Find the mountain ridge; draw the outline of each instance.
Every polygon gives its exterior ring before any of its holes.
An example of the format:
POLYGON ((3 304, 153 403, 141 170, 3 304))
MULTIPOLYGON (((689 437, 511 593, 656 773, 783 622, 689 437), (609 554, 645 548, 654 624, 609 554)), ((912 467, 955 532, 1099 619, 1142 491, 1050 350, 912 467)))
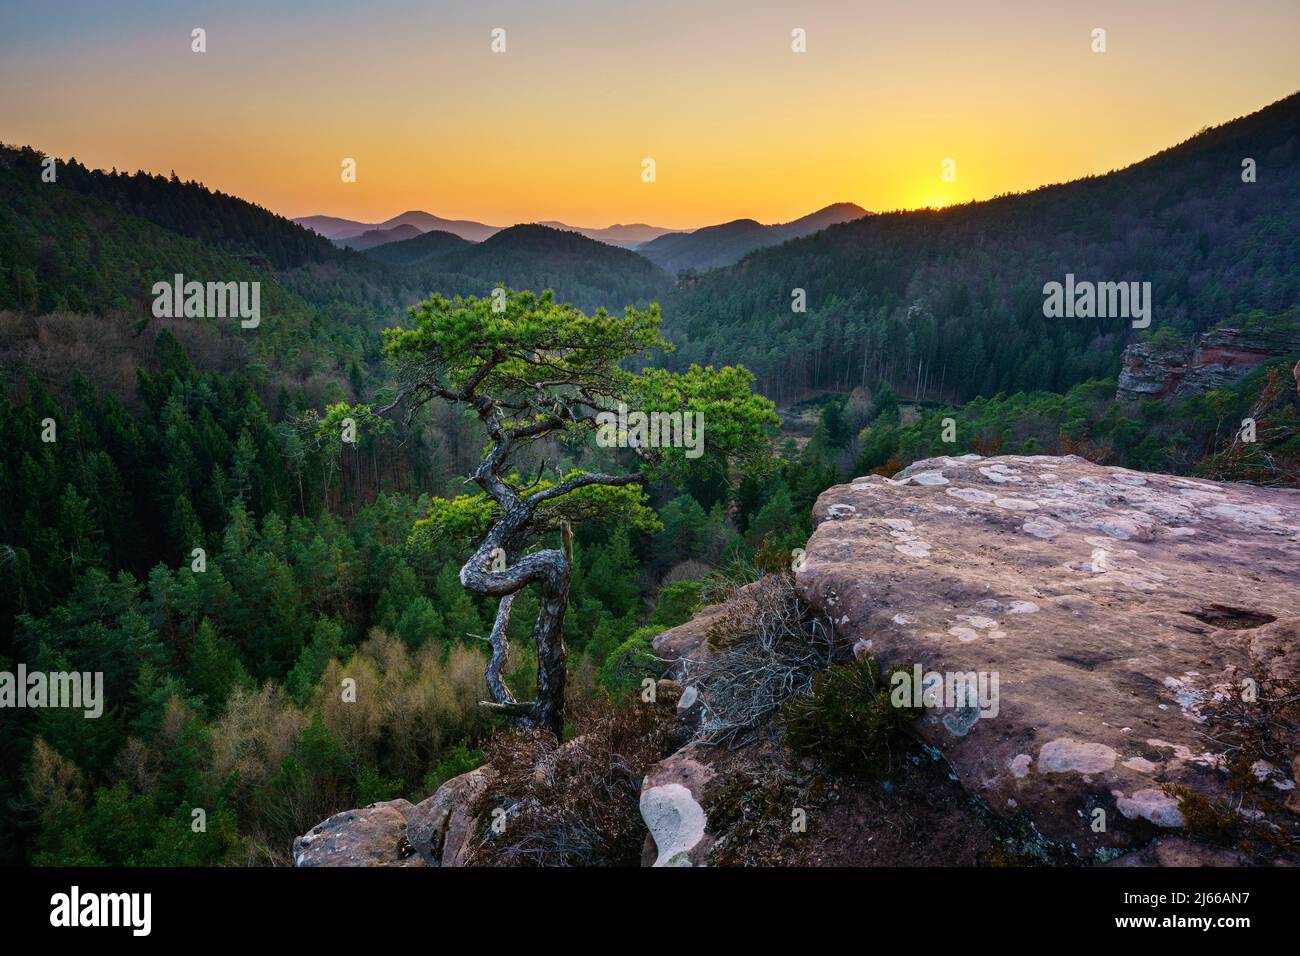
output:
POLYGON ((447 219, 419 210, 409 210, 379 223, 367 223, 346 218, 323 215, 315 215, 292 218, 293 222, 341 245, 368 233, 381 232, 404 226, 412 227, 420 232, 439 231, 448 232, 474 242, 482 241, 504 228, 467 219, 447 219))
MULTIPOLYGON (((702 233, 706 237, 717 236, 720 229, 742 222, 754 224, 759 230, 741 241, 744 251, 807 234, 837 223, 865 215, 867 211, 853 203, 836 202, 790 222, 764 225, 748 218, 686 230, 643 223, 616 223, 606 227, 577 226, 558 220, 537 220, 533 224, 577 234, 593 240, 643 253, 644 247, 666 237, 686 237, 702 233)), ((433 231, 447 232, 473 242, 481 242, 508 227, 490 225, 472 220, 449 220, 421 210, 409 210, 379 223, 368 223, 340 217, 316 215, 295 218, 291 221, 320 235, 340 246, 361 249, 412 238, 411 227, 422 233, 433 231)), ((719 261, 709 260, 712 265, 727 264, 740 258, 729 251, 719 261)), ((686 245, 675 244, 673 248, 691 248, 691 242, 683 240, 686 245)))
POLYGON ((671 274, 686 271, 699 271, 732 265, 753 251, 817 232, 823 229, 868 215, 867 211, 854 203, 838 202, 786 223, 763 224, 751 218, 743 218, 700 228, 689 232, 667 234, 637 247, 637 251, 671 274))

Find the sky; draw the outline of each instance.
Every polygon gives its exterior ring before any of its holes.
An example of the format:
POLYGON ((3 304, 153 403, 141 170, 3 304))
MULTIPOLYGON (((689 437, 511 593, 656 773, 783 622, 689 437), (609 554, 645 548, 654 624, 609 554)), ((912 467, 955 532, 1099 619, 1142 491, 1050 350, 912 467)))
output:
POLYGON ((556 219, 586 227, 638 221, 683 229, 745 217, 781 223, 841 200, 875 211, 965 202, 1116 169, 1300 90, 1300 0, 1003 0, 839 0, 670 0, 481 0, 365 3, 339 0, 0 0, 0 140, 95 166, 179 174, 293 217, 322 213, 376 223, 411 208, 496 224, 556 219), (206 53, 191 51, 193 29, 206 30, 206 53), (341 163, 356 161, 356 182, 342 182, 341 163), (505 52, 492 52, 492 30, 505 30, 505 52), (795 29, 806 31, 806 53, 791 50, 795 29), (1092 52, 1096 28, 1105 29, 1105 53, 1092 52), (654 182, 643 181, 645 159, 654 160, 654 182))

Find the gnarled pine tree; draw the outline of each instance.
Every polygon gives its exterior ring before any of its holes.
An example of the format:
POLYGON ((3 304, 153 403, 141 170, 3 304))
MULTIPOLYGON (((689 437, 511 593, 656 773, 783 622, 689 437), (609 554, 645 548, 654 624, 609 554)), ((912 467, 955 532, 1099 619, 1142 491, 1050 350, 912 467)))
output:
POLYGON ((401 384, 398 399, 380 412, 405 404, 409 414, 435 398, 471 409, 486 432, 489 444, 471 477, 479 492, 437 501, 415 534, 478 541, 459 574, 463 587, 498 599, 486 676, 492 705, 525 725, 562 734, 566 659, 562 628, 568 602, 572 557, 566 534, 571 521, 618 517, 642 529, 658 525, 640 486, 651 478, 667 478, 702 466, 755 468, 764 465, 770 426, 777 424, 771 401, 751 393, 751 376, 745 368, 692 368, 681 374, 652 368, 632 373, 621 364, 651 349, 669 347, 660 336, 658 305, 614 316, 602 309, 591 316, 554 300, 550 292, 496 293, 493 297, 448 299, 436 295, 409 310, 414 326, 385 330, 385 351, 401 384), (622 457, 636 462, 628 471, 573 470, 555 480, 521 477, 511 457, 534 443, 587 441, 600 427, 602 413, 618 414, 620 407, 648 413, 702 413, 704 426, 704 454, 642 442, 622 457), (534 582, 540 589, 539 613, 534 632, 538 662, 536 700, 517 703, 501 676, 508 650, 506 632, 515 595, 534 582), (547 547, 544 539, 561 530, 567 546, 547 547))

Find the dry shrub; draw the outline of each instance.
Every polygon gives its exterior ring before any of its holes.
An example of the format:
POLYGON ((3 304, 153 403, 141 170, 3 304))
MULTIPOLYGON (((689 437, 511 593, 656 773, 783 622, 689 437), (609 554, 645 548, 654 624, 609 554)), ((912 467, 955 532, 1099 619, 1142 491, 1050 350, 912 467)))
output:
POLYGON ((1288 793, 1274 786, 1274 778, 1286 776, 1300 740, 1300 680, 1265 678, 1256 680, 1257 693, 1253 701, 1234 693, 1209 701, 1199 710, 1204 722, 1201 734, 1221 755, 1228 775, 1227 795, 1213 800, 1182 786, 1165 785, 1165 792, 1178 798, 1188 832, 1207 841, 1248 851, 1284 852, 1294 858, 1300 851, 1300 825, 1284 803, 1288 793), (1265 764, 1274 772, 1265 772, 1265 764))
POLYGON ((870 472, 871 474, 891 477, 901 471, 904 466, 896 454, 889 458, 886 462, 870 472))
POLYGON ((742 743, 789 699, 810 692, 814 676, 828 666, 833 656, 833 621, 817 614, 795 593, 793 576, 787 572, 769 575, 736 590, 725 600, 708 634, 711 652, 700 660, 683 660, 682 684, 698 687, 705 708, 697 736, 710 744, 733 745, 742 743))
POLYGON ((792 809, 797 808, 819 818, 835 797, 822 774, 803 772, 793 764, 783 764, 770 754, 763 754, 770 759, 756 767, 747 764, 727 772, 713 788, 706 809, 710 832, 717 839, 709 855, 709 866, 777 866, 790 864, 808 842, 808 836, 792 828, 792 809))
POLYGON ((1059 443, 1059 454, 1063 456, 1075 455, 1095 464, 1104 464, 1114 456, 1114 450, 1109 445, 1097 445, 1085 438, 1073 438, 1067 435, 1061 435, 1059 443))
POLYGON ((570 708, 577 735, 562 745, 546 731, 529 731, 497 735, 483 750, 497 777, 472 807, 479 826, 468 851, 470 865, 515 866, 638 866, 647 831, 639 812, 640 787, 646 772, 672 750, 676 722, 671 709, 652 705, 617 706, 602 700, 580 700, 570 708), (504 833, 493 832, 493 809, 506 811, 504 833))
POLYGON ((1252 776, 1248 770, 1259 760, 1277 767, 1286 767, 1300 742, 1300 680, 1269 677, 1252 678, 1256 692, 1252 701, 1239 694, 1229 694, 1207 701, 1199 710, 1204 722, 1201 735, 1214 744, 1230 767, 1239 767, 1241 777, 1252 776))
POLYGON ((779 574, 789 571, 791 564, 791 556, 790 549, 779 541, 770 531, 757 546, 753 561, 754 568, 760 575, 779 574))

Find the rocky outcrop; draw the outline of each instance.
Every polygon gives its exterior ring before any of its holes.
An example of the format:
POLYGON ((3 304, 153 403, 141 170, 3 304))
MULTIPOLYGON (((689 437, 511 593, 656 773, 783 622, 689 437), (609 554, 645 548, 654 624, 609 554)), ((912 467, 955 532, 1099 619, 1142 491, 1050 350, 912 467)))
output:
POLYGON ((398 799, 336 814, 314 827, 306 834, 295 839, 292 853, 295 867, 334 866, 421 866, 422 861, 406 837, 408 815, 412 808, 408 800, 398 799))
POLYGON ((491 768, 480 768, 447 781, 429 798, 414 806, 403 798, 335 814, 294 840, 293 857, 295 866, 458 866, 463 864, 467 842, 475 824, 469 808, 491 779, 491 768))
POLYGON ((918 461, 893 479, 873 475, 823 492, 814 509, 815 528, 796 587, 808 602, 834 618, 840 636, 888 665, 915 665, 947 691, 917 724, 922 737, 945 754, 963 785, 999 814, 1028 813, 1043 834, 1085 852, 1138 845, 1185 822, 1166 785, 1181 785, 1212 798, 1222 795, 1226 777, 1212 741, 1203 736, 1200 709, 1209 700, 1240 693, 1244 678, 1300 677, 1294 638, 1300 613, 1300 493, 1104 468, 1076 457, 965 457, 918 461), (962 699, 967 677, 978 694, 962 699))
POLYGON ((1254 367, 1267 360, 1300 351, 1300 328, 1292 333, 1255 333, 1226 328, 1219 328, 1202 333, 1195 345, 1145 342, 1131 344, 1124 351, 1116 398, 1127 401, 1146 398, 1180 397, 1230 385, 1240 380, 1254 367))
POLYGON ((473 830, 474 820, 470 808, 492 780, 493 772, 490 767, 482 767, 447 781, 430 797, 413 807, 408 817, 408 840, 426 864, 432 866, 463 866, 469 837, 473 830))
MULTIPOLYGON (((942 787, 955 795, 906 820, 943 827, 953 858, 989 860, 993 841, 961 838, 992 819, 1040 861, 1085 859, 1125 866, 1239 865, 1257 862, 1246 853, 1205 847, 1186 831, 1185 807, 1168 789, 1174 786, 1216 802, 1229 794, 1229 776, 1206 717, 1212 705, 1239 698, 1249 681, 1300 679, 1300 491, 1227 484, 1099 466, 1077 457, 965 456, 919 461, 892 478, 868 476, 823 492, 813 509, 815 529, 795 578, 796 591, 820 614, 833 619, 841 651, 915 669, 929 690, 916 730, 926 744, 915 774, 897 777, 911 808, 942 787)), ((762 801, 749 802, 777 773, 795 774, 776 734, 738 751, 692 743, 654 766, 641 781, 639 808, 647 829, 645 865, 690 867, 719 861, 763 824, 762 801)), ((463 866, 475 802, 492 780, 489 767, 450 780, 417 807, 401 799, 334 815, 293 843, 296 866, 463 866)), ((833 808, 821 807, 809 840, 803 862, 915 862, 915 845, 898 841, 888 853, 871 850, 893 781, 858 790, 850 779, 833 808)), ((708 704, 681 664, 727 652, 734 602, 752 599, 751 585, 653 642, 682 684, 664 678, 656 687, 656 701, 693 728, 708 704)), ((1252 771, 1289 811, 1300 815, 1300 751, 1252 771)), ((780 815, 802 810, 803 803, 778 803, 780 815)), ((557 759, 586 739, 579 737, 555 751, 557 759)))
POLYGON ((1191 346, 1178 344, 1157 344, 1146 342, 1139 342, 1126 347, 1123 355, 1116 396, 1117 400, 1130 401, 1145 398, 1161 398, 1173 394, 1181 387, 1194 351, 1191 346))

